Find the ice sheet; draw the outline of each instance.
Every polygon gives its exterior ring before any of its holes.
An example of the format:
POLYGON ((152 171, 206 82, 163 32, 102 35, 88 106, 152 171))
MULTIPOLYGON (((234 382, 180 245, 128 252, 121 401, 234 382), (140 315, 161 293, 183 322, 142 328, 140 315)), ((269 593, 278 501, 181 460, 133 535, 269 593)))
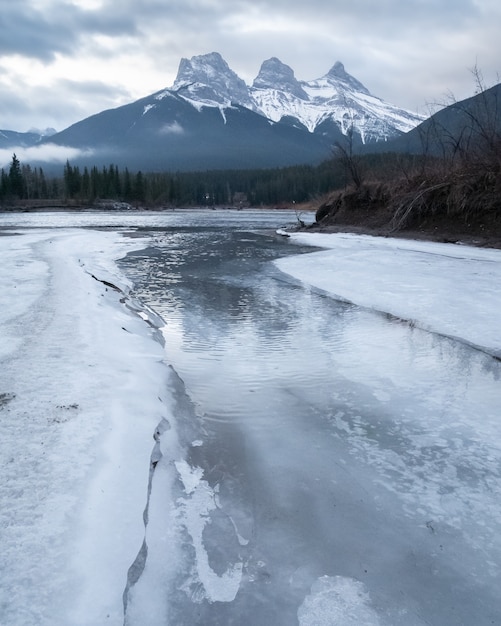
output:
POLYGON ((305 255, 287 257, 274 261, 280 270, 293 276, 302 282, 324 291, 340 299, 403 319, 420 328, 458 339, 499 356, 501 351, 501 250, 481 249, 469 246, 348 234, 291 233, 290 241, 298 243, 327 248, 328 250, 305 255))

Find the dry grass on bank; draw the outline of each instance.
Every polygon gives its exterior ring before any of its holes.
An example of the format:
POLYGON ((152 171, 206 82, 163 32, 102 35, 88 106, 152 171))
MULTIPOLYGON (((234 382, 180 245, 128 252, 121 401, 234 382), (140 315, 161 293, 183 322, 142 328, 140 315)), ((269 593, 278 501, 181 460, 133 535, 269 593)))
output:
POLYGON ((316 214, 317 225, 325 230, 341 225, 380 230, 383 234, 394 234, 409 230, 433 233, 439 231, 454 238, 455 234, 480 235, 501 238, 501 157, 500 162, 492 164, 488 167, 484 165, 444 169, 439 167, 431 168, 411 176, 402 176, 384 181, 363 182, 358 188, 353 186, 332 193, 319 204, 316 214))

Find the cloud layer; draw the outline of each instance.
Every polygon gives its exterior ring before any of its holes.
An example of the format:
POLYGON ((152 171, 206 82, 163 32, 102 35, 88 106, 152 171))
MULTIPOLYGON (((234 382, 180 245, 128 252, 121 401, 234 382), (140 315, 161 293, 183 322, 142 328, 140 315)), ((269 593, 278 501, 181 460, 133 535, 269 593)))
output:
POLYGON ((75 159, 82 156, 91 156, 93 151, 83 151, 76 148, 47 143, 40 146, 26 147, 18 147, 13 150, 12 148, 8 149, 0 149, 0 168, 8 169, 12 161, 13 151, 22 163, 37 163, 42 162, 44 166, 48 163, 62 164, 69 160, 75 159))
POLYGON ((323 76, 337 59, 375 95, 400 106, 425 113, 429 104, 445 101, 447 92, 459 99, 472 95, 476 86, 469 70, 477 64, 489 85, 497 82, 501 70, 499 32, 501 9, 499 0, 381 0, 376 4, 368 0, 311 0, 307 3, 301 0, 196 0, 98 0, 18 0, 6 4, 0 15, 0 128, 22 131, 50 126, 60 130, 94 113, 126 103, 172 85, 181 58, 216 51, 220 52, 233 70, 248 83, 257 75, 262 60, 275 56, 294 69, 297 78, 308 80, 323 76))

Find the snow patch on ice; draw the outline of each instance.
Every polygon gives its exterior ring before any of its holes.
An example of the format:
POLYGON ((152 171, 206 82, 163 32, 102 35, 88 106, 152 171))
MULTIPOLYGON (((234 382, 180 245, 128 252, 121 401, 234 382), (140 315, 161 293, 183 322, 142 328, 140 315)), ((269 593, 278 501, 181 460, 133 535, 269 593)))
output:
MULTIPOLYGON (((213 489, 206 480, 203 480, 203 469, 190 467, 185 461, 180 461, 175 464, 178 470, 188 497, 178 499, 180 518, 191 538, 196 555, 196 575, 203 586, 204 591, 192 595, 192 600, 199 603, 205 599, 211 602, 230 602, 234 600, 239 589, 242 577, 243 562, 237 562, 230 566, 222 575, 218 575, 210 566, 208 553, 204 544, 203 535, 206 525, 211 523, 210 513, 218 508, 217 501, 217 488, 213 489)), ((196 588, 196 580, 191 580, 192 586, 196 588)), ((189 583, 186 588, 190 587, 189 583)))
POLYGON ((178 471, 184 486, 185 493, 188 495, 192 494, 203 478, 203 470, 198 467, 191 467, 184 459, 175 463, 176 468, 178 471))
POLYGON ((230 521, 235 531, 235 532, 238 542, 240 546, 245 546, 249 544, 249 539, 244 538, 240 533, 239 533, 237 525, 234 520, 230 515, 229 517, 230 521))
POLYGON ((298 610, 298 618, 300 626, 379 626, 381 622, 371 603, 370 597, 363 584, 355 579, 338 576, 333 577, 323 576, 313 584, 310 595, 307 596, 298 610))

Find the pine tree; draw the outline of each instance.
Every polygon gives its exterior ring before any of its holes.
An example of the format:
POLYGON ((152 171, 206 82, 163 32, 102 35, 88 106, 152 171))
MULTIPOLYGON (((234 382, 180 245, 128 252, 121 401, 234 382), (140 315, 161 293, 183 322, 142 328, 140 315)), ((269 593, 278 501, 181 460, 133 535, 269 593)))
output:
POLYGON ((138 171, 135 176, 133 188, 133 196, 135 200, 140 201, 145 201, 145 184, 144 177, 141 171, 138 171))
POLYGON ((20 163, 16 155, 17 154, 13 154, 12 161, 9 170, 9 190, 10 194, 19 198, 24 198, 24 182, 20 163))
POLYGON ((47 182, 42 168, 40 167, 38 171, 39 189, 39 197, 44 199, 49 197, 49 194, 47 182))
POLYGON ((123 177, 123 196, 124 200, 128 202, 133 199, 132 187, 131 178, 129 170, 126 167, 123 177))
POLYGON ((7 174, 3 168, 2 167, 0 174, 0 198, 4 198, 8 195, 9 189, 9 179, 7 174))
POLYGON ((83 171, 80 192, 83 198, 88 201, 92 201, 95 199, 91 195, 91 190, 89 170, 85 166, 83 171))

